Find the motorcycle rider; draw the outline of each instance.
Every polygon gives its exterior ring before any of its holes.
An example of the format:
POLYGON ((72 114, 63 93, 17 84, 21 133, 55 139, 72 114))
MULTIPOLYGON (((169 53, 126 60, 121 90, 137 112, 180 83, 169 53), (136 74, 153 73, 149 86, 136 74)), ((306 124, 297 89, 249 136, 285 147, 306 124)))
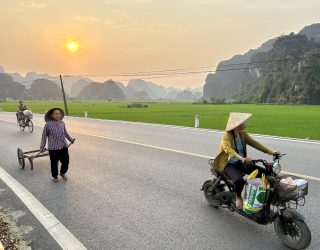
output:
POLYGON ((236 197, 236 208, 241 209, 243 205, 241 194, 245 184, 243 177, 244 174, 250 174, 255 168, 251 165, 252 159, 247 157, 247 153, 246 146, 249 145, 258 150, 270 155, 281 154, 277 151, 274 151, 255 140, 244 131, 246 127, 245 122, 253 115, 249 113, 237 113, 231 112, 228 120, 225 133, 223 134, 218 155, 216 157, 213 163, 213 167, 217 169, 227 175, 232 181, 235 187, 236 197))
POLYGON ((28 110, 30 109, 24 104, 25 103, 21 100, 19 100, 19 105, 16 112, 17 121, 19 124, 20 120, 24 120, 24 118, 23 111, 28 110))

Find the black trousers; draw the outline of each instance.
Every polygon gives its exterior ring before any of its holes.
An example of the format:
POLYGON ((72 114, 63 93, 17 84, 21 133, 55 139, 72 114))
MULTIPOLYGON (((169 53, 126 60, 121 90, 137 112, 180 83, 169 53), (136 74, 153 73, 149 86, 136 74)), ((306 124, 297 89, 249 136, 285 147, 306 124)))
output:
POLYGON ((57 178, 58 174, 58 163, 60 160, 61 164, 60 174, 65 174, 68 170, 69 161, 69 157, 68 148, 64 147, 63 149, 57 150, 49 150, 50 159, 51 163, 51 169, 52 177, 57 178))
MULTIPOLYGON (((243 177, 246 174, 250 174, 257 168, 253 165, 246 165, 241 162, 237 163, 239 164, 230 164, 230 163, 225 167, 224 172, 232 181, 235 187, 235 191, 237 195, 237 196, 241 196, 241 194, 245 184, 243 177)), ((260 170, 259 173, 257 176, 259 178, 261 177, 262 173, 260 170)))

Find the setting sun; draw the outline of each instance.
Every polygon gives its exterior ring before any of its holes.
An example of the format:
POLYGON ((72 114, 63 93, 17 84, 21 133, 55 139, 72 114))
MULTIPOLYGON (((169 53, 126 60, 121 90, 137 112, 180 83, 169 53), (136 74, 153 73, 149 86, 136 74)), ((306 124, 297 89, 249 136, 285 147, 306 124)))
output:
POLYGON ((66 48, 67 46, 67 49, 71 52, 76 52, 79 48, 79 44, 76 42, 68 42, 66 48))

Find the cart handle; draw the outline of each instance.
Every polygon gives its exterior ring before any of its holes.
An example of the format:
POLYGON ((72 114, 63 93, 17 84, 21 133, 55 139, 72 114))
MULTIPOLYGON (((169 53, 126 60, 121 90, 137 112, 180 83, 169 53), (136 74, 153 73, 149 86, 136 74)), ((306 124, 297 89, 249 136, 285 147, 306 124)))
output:
MULTIPOLYGON (((31 158, 32 160, 37 157, 41 154, 45 152, 41 152, 41 150, 39 153, 32 157, 31 158)), ((68 149, 73 143, 74 143, 75 139, 74 140, 74 141, 69 143, 67 146, 68 149)), ((47 150, 46 147, 45 150, 47 150)))

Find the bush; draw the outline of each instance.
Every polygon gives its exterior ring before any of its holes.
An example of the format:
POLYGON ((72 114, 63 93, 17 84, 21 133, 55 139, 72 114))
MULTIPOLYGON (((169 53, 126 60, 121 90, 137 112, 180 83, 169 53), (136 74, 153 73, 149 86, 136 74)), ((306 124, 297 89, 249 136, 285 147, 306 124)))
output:
POLYGON ((148 108, 148 105, 140 103, 134 103, 133 104, 129 104, 128 103, 127 108, 148 108))
POLYGON ((195 102, 192 104, 224 104, 226 103, 226 99, 224 98, 217 98, 209 97, 211 98, 204 99, 204 97, 201 101, 200 99, 200 102, 195 102))

